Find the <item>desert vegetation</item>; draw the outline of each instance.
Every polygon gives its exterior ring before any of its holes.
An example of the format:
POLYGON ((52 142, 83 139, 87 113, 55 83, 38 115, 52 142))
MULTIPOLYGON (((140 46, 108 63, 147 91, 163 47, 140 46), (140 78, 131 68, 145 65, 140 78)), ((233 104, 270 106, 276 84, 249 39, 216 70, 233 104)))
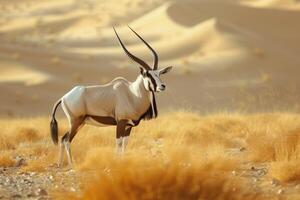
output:
MULTIPOLYGON (((32 182, 32 186, 21 184, 22 195, 34 196, 37 189, 45 190, 47 195, 60 198, 62 193, 66 194, 71 199, 235 199, 275 199, 280 198, 297 199, 300 191, 299 183, 300 179, 299 157, 300 147, 300 117, 296 114, 288 113, 255 114, 249 115, 224 113, 212 114, 204 116, 195 113, 184 111, 178 111, 165 114, 156 120, 144 122, 132 132, 127 152, 123 155, 118 155, 115 151, 114 128, 99 128, 91 126, 85 126, 78 134, 72 144, 75 163, 74 170, 66 166, 60 170, 56 166, 58 155, 58 147, 52 144, 48 131, 48 118, 43 118, 2 120, 0 124, 1 130, 1 154, 0 158, 1 174, 11 177, 18 175, 27 174, 32 182), (46 181, 41 181, 42 176, 46 181)), ((60 120, 61 134, 66 130, 66 121, 60 120)), ((16 191, 0 194, 4 197, 15 195, 16 191)), ((16 184, 20 184, 21 178, 15 178, 16 184)), ((6 188, 4 180, 2 187, 6 188)))

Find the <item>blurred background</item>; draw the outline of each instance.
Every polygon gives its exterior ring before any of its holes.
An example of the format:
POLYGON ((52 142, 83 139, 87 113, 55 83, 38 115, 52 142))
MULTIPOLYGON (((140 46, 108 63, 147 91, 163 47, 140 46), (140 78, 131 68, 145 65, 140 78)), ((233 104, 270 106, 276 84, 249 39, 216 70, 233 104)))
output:
POLYGON ((300 3, 295 0, 189 0, 185 1, 167 0, 155 0, 149 1, 134 0, 0 0, 0 117, 38 116, 50 114, 54 102, 75 85, 105 84, 119 75, 133 82, 139 73, 138 65, 129 60, 120 47, 112 28, 114 25, 120 36, 130 51, 150 63, 152 62, 152 55, 145 46, 130 30, 127 25, 131 26, 153 46, 159 54, 159 67, 174 66, 173 72, 162 77, 167 86, 167 91, 157 95, 158 106, 162 113, 171 110, 193 110, 204 114, 214 112, 270 112, 283 111, 300 112, 300 90, 299 68, 300 64, 300 3))

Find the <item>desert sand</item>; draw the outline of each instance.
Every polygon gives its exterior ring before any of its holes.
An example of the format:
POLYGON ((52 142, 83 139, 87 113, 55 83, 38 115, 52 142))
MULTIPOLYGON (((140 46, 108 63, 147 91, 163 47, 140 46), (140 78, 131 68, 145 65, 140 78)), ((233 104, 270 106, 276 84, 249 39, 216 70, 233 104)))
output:
MULTIPOLYGON (((190 154, 203 144, 202 139, 206 138, 209 145, 211 141, 220 139, 221 148, 213 156, 212 162, 192 162, 192 170, 182 172, 179 166, 170 169, 174 174, 183 173, 183 177, 187 176, 199 167, 205 172, 211 165, 229 175, 229 187, 226 180, 209 184, 215 174, 211 169, 208 176, 204 173, 195 182, 203 184, 200 179, 207 179, 208 183, 203 190, 194 189, 205 199, 215 199, 209 191, 220 193, 219 199, 275 199, 280 198, 297 199, 300 170, 294 166, 298 165, 300 139, 294 149, 287 150, 290 140, 280 143, 282 134, 298 135, 298 114, 300 110, 300 81, 299 76, 300 56, 300 2, 296 0, 158 0, 149 1, 135 0, 45 0, 41 1, 27 0, 0 0, 0 118, 1 122, 0 143, 1 151, 5 152, 0 159, 0 167, 8 167, 6 172, 0 170, 0 180, 10 177, 14 180, 21 180, 24 172, 29 173, 38 182, 44 177, 54 176, 39 186, 44 188, 54 183, 64 187, 60 180, 66 176, 67 192, 71 192, 70 199, 76 198, 72 192, 83 191, 79 196, 89 199, 98 199, 100 195, 114 193, 109 189, 110 181, 102 183, 105 189, 95 196, 90 194, 98 188, 92 186, 85 190, 81 184, 86 180, 79 177, 88 175, 96 153, 102 152, 113 153, 113 137, 95 140, 89 135, 76 143, 83 145, 88 152, 74 151, 85 163, 81 164, 73 171, 58 171, 52 168, 56 158, 56 150, 50 141, 47 122, 54 103, 75 85, 104 84, 116 77, 122 76, 133 82, 139 73, 138 65, 129 60, 119 45, 113 30, 115 28, 130 51, 151 64, 152 56, 148 49, 134 35, 127 26, 132 27, 150 43, 159 54, 159 67, 173 66, 173 71, 162 78, 167 86, 167 91, 157 94, 158 110, 168 122, 159 128, 143 141, 147 144, 167 137, 166 152, 162 151, 162 157, 146 160, 135 149, 126 157, 118 162, 114 159, 97 163, 106 170, 105 163, 112 170, 118 171, 114 164, 128 164, 133 167, 139 166, 139 162, 165 161, 169 157, 172 163, 177 163, 182 158, 172 157, 179 151, 173 149, 172 138, 164 133, 176 132, 179 127, 173 127, 178 120, 191 122, 193 125, 182 128, 184 134, 175 139, 175 144, 182 145, 183 157, 190 154), (245 172, 241 190, 236 190, 237 182, 231 183, 232 177, 238 176, 245 172), (264 140, 276 141, 282 157, 276 158, 278 151, 271 144, 259 143, 264 140), (45 157, 47 162, 38 165, 34 154, 45 157), (215 162, 225 150, 226 160, 222 163, 215 162), (266 155, 273 154, 266 159, 251 157, 253 155, 266 155), (234 164, 227 166, 227 155, 234 164), (243 161, 244 151, 251 156, 243 161), (195 140, 196 146, 189 147, 189 142, 195 140), (24 151, 23 158, 18 157, 18 152, 24 151), (105 145, 101 149, 96 148, 97 144, 105 145), (258 145, 254 145, 256 138, 260 138, 258 145), (73 186, 74 178, 80 183, 73 186), (231 136, 218 136, 224 132, 231 136), (282 167, 289 170, 280 173, 282 167), (253 187, 245 187, 250 181, 253 187), (26 166, 21 163, 22 159, 26 160, 26 166), (18 141, 19 137, 24 139, 24 143, 18 141), (15 143, 5 140, 10 137, 15 143), (198 127, 198 120, 204 127, 198 127), (195 132, 205 136, 198 137, 195 132), (167 123, 175 129, 168 128, 167 123), (95 143, 88 145, 92 139, 95 143), (237 135, 240 140, 235 140, 237 135)), ((121 182, 131 180, 145 172, 142 170, 128 176, 116 173, 114 176, 121 182)), ((13 185, 9 185, 3 189, 5 197, 18 198, 13 185)), ((132 147, 139 148, 156 155, 147 145, 138 143, 136 138, 132 147)), ((161 165, 154 165, 154 177, 159 177, 161 165)), ((61 195, 52 188, 46 192, 57 198, 61 195)), ((180 191, 187 192, 179 184, 175 198, 180 198, 180 191)), ((43 196, 44 191, 38 191, 32 198, 43 196)), ((138 130, 142 131, 149 130, 152 123, 138 130)), ((211 149, 207 147, 201 150, 215 151, 215 146, 211 149)), ((144 177, 146 183, 152 177, 144 177)), ((64 131, 67 125, 64 120, 63 127, 64 131)), ((60 120, 64 118, 60 110, 60 120)), ((138 187, 129 181, 133 188, 138 187)), ((124 187, 120 183, 117 188, 124 187)))
POLYGON ((131 51, 151 63, 153 58, 148 50, 127 28, 128 24, 141 34, 159 52, 159 66, 174 66, 174 72, 164 78, 168 88, 167 93, 157 95, 160 110, 168 110, 175 108, 196 110, 203 113, 225 111, 223 110, 247 112, 281 110, 298 110, 299 94, 299 77, 298 79, 300 28, 297 24, 300 17, 299 3, 287 0, 233 1, 153 1, 146 3, 139 1, 111 1, 107 2, 97 1, 1 1, 0 39, 1 73, 0 77, 1 91, 1 116, 32 116, 48 114, 54 102, 75 85, 86 85, 106 83, 117 76, 123 76, 133 81, 139 72, 137 64, 130 61, 118 45, 112 26, 115 26, 131 51), (32 104, 36 105, 32 110, 32 104))

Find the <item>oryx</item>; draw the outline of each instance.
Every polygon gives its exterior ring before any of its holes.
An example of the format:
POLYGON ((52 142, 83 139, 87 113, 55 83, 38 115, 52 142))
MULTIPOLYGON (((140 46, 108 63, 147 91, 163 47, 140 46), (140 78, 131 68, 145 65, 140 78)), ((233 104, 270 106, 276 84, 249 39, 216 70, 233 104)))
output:
POLYGON ((129 58, 138 63, 140 68, 140 74, 133 83, 121 77, 116 78, 109 83, 104 85, 80 86, 75 87, 56 102, 52 112, 52 120, 50 124, 51 136, 54 143, 58 144, 58 127, 55 115, 57 108, 61 104, 64 112, 67 117, 70 127, 69 131, 61 138, 60 148, 59 165, 62 166, 63 156, 63 149, 65 148, 67 155, 69 164, 72 165, 72 158, 70 148, 70 144, 77 132, 85 123, 102 126, 116 125, 116 144, 118 153, 125 150, 132 127, 137 126, 142 119, 147 120, 152 119, 157 117, 157 110, 154 92, 160 92, 165 90, 166 86, 160 79, 160 75, 164 74, 170 71, 172 67, 166 67, 162 69, 158 69, 158 58, 157 54, 149 44, 137 33, 129 27, 133 32, 151 51, 154 57, 153 67, 152 68, 145 62, 128 51, 122 42, 114 27, 114 31, 121 46, 129 58))

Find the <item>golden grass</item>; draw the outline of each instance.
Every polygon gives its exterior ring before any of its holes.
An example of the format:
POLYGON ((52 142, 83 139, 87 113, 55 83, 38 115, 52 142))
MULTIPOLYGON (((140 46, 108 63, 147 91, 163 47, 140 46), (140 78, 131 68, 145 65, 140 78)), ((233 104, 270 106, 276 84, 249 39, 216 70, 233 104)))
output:
POLYGON ((271 164, 271 172, 270 172, 273 177, 284 182, 299 181, 300 179, 300 162, 295 160, 291 161, 282 161, 276 162, 271 164))
POLYGON ((8 155, 6 155, 2 153, 0 156, 0 167, 13 167, 15 165, 15 161, 8 155))
MULTIPOLYGON (((268 189, 261 188, 260 193, 250 188, 248 179, 235 174, 247 173, 249 166, 266 165, 268 173, 263 177, 249 177, 268 180, 274 178, 282 182, 292 183, 300 181, 300 128, 300 116, 292 113, 279 113, 244 115, 237 113, 223 113, 205 116, 187 112, 174 112, 161 116, 155 120, 143 122, 137 127, 133 129, 126 154, 122 156, 115 154, 115 127, 101 128, 90 126, 83 127, 76 136, 72 145, 72 149, 76 172, 86 177, 82 184, 82 191, 71 198, 96 199, 249 199, 267 199, 273 197, 272 193, 265 196, 268 189)), ((5 119, 0 121, 0 148, 4 156, 0 156, 0 166, 8 167, 14 165, 13 157, 20 156, 26 159, 26 165, 20 167, 19 171, 43 173, 48 170, 50 165, 57 162, 58 148, 51 143, 49 132, 49 118, 36 118, 34 119, 5 119)), ((66 120, 59 120, 60 136, 66 131, 67 125, 66 120)))
POLYGON ((22 167, 21 171, 24 172, 42 172, 46 170, 46 166, 44 166, 38 161, 30 161, 32 162, 28 163, 23 167, 22 167))
MULTIPOLYGON (((219 168, 220 166, 212 161, 204 161, 190 160, 191 157, 186 155, 177 155, 167 160, 151 158, 146 158, 141 155, 133 157, 126 157, 119 160, 112 165, 98 172, 97 178, 87 185, 84 193, 82 199, 240 199, 242 196, 245 199, 253 199, 256 195, 242 191, 237 187, 238 181, 233 179, 229 180, 229 175, 224 174, 223 170, 219 168)), ((224 165, 224 161, 216 161, 224 165)))

